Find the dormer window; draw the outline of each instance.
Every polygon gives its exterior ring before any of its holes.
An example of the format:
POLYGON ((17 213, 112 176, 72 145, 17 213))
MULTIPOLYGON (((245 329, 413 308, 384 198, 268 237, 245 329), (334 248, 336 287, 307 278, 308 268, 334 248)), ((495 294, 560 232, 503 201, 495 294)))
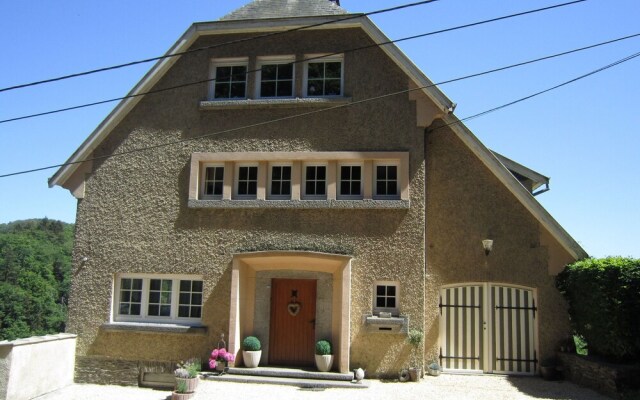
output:
POLYGON ((312 60, 305 63, 305 80, 304 95, 310 97, 318 97, 339 96, 343 96, 343 63, 342 56, 338 57, 334 57, 318 58, 318 56, 308 56, 307 58, 312 60))
POLYGON ((242 99, 246 98, 248 67, 247 59, 219 59, 212 62, 211 80, 211 98, 215 100, 221 100, 242 99))

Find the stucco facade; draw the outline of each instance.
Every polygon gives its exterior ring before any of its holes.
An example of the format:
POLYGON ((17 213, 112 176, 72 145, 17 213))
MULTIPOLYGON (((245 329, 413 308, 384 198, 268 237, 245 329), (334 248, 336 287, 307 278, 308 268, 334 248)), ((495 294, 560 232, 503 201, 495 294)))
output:
MULTIPOLYGON (((473 282, 501 282, 535 289, 539 300, 539 354, 550 354, 568 331, 568 318, 561 298, 553 286, 553 274, 574 257, 513 192, 513 187, 531 196, 514 178, 510 189, 451 128, 433 129, 447 121, 448 105, 439 104, 440 92, 417 90, 417 78, 410 76, 414 66, 375 45, 378 33, 363 16, 359 22, 218 46, 222 43, 252 37, 256 33, 240 33, 243 24, 199 26, 206 33, 188 34, 188 49, 209 48, 160 62, 140 86, 152 91, 210 79, 212 59, 245 59, 251 72, 262 57, 287 55, 301 62, 294 67, 294 102, 210 101, 209 84, 192 85, 122 103, 74 156, 89 155, 98 159, 71 171, 61 170, 51 181, 69 188, 78 199, 73 279, 70 298, 68 331, 78 335, 79 366, 98 360, 106 371, 111 362, 152 365, 198 356, 204 361, 223 333, 231 350, 239 353, 239 341, 248 334, 258 335, 263 341, 263 361, 268 362, 270 280, 280 278, 312 279, 318 281, 317 317, 314 321, 316 340, 327 338, 334 342, 335 370, 346 371, 362 366, 372 376, 396 375, 399 370, 438 359, 439 290, 444 285, 473 282), (225 207, 213 200, 193 200, 199 167, 193 154, 280 153, 291 155, 346 152, 362 155, 365 171, 372 161, 365 154, 389 153, 406 155, 407 190, 396 200, 331 200, 317 202, 301 200, 226 200, 225 207), (201 319, 198 324, 118 323, 117 279, 124 274, 195 278, 203 282, 201 319), (343 95, 320 102, 304 102, 304 60, 309 54, 342 54, 343 95), (371 332, 365 318, 373 313, 376 282, 395 282, 398 286, 397 311, 406 321, 400 333, 371 332), (408 329, 423 331, 426 339, 416 348, 406 341, 408 329), (486 257, 479 242, 488 237, 495 241, 495 250, 486 257), (361 100, 403 90, 401 94, 359 104, 361 100), (119 152, 127 155, 100 159, 119 152), (147 147, 157 148, 140 152, 134 150, 147 147), (369 47, 352 53, 344 50, 369 47)), ((304 18, 271 22, 265 26, 302 24, 313 21, 304 18)), ((256 92, 254 73, 248 72, 247 98, 256 92)), ((80 373, 80 381, 94 379, 80 373)), ((255 20, 251 30, 260 30, 255 20)), ((329 172, 336 161, 329 161, 329 172)))

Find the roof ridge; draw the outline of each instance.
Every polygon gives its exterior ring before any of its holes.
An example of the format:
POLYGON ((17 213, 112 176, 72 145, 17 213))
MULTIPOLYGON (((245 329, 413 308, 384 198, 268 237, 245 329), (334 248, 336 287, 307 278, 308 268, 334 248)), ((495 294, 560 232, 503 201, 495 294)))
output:
POLYGON ((338 5, 334 1, 326 0, 253 0, 253 1, 235 10, 219 19, 220 21, 237 20, 267 19, 274 18, 285 18, 309 16, 319 16, 347 14, 346 10, 338 5))

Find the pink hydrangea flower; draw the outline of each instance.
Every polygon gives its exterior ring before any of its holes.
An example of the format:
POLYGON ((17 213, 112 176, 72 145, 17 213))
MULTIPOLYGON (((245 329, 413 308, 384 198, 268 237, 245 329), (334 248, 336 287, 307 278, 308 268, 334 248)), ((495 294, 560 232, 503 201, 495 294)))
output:
POLYGON ((209 365, 210 369, 215 369, 217 364, 215 358, 214 360, 213 358, 209 360, 209 365))

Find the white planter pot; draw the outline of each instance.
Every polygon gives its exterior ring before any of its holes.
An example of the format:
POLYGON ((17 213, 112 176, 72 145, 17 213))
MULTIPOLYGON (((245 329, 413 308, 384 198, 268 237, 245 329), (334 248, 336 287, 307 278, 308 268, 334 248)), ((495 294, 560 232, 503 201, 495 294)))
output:
POLYGON ((315 360, 317 369, 322 372, 327 372, 331 370, 333 361, 333 355, 315 355, 315 360))
POLYGON ((261 357, 262 352, 263 351, 260 350, 256 351, 243 351, 243 359, 245 367, 250 368, 254 368, 258 367, 261 357))

